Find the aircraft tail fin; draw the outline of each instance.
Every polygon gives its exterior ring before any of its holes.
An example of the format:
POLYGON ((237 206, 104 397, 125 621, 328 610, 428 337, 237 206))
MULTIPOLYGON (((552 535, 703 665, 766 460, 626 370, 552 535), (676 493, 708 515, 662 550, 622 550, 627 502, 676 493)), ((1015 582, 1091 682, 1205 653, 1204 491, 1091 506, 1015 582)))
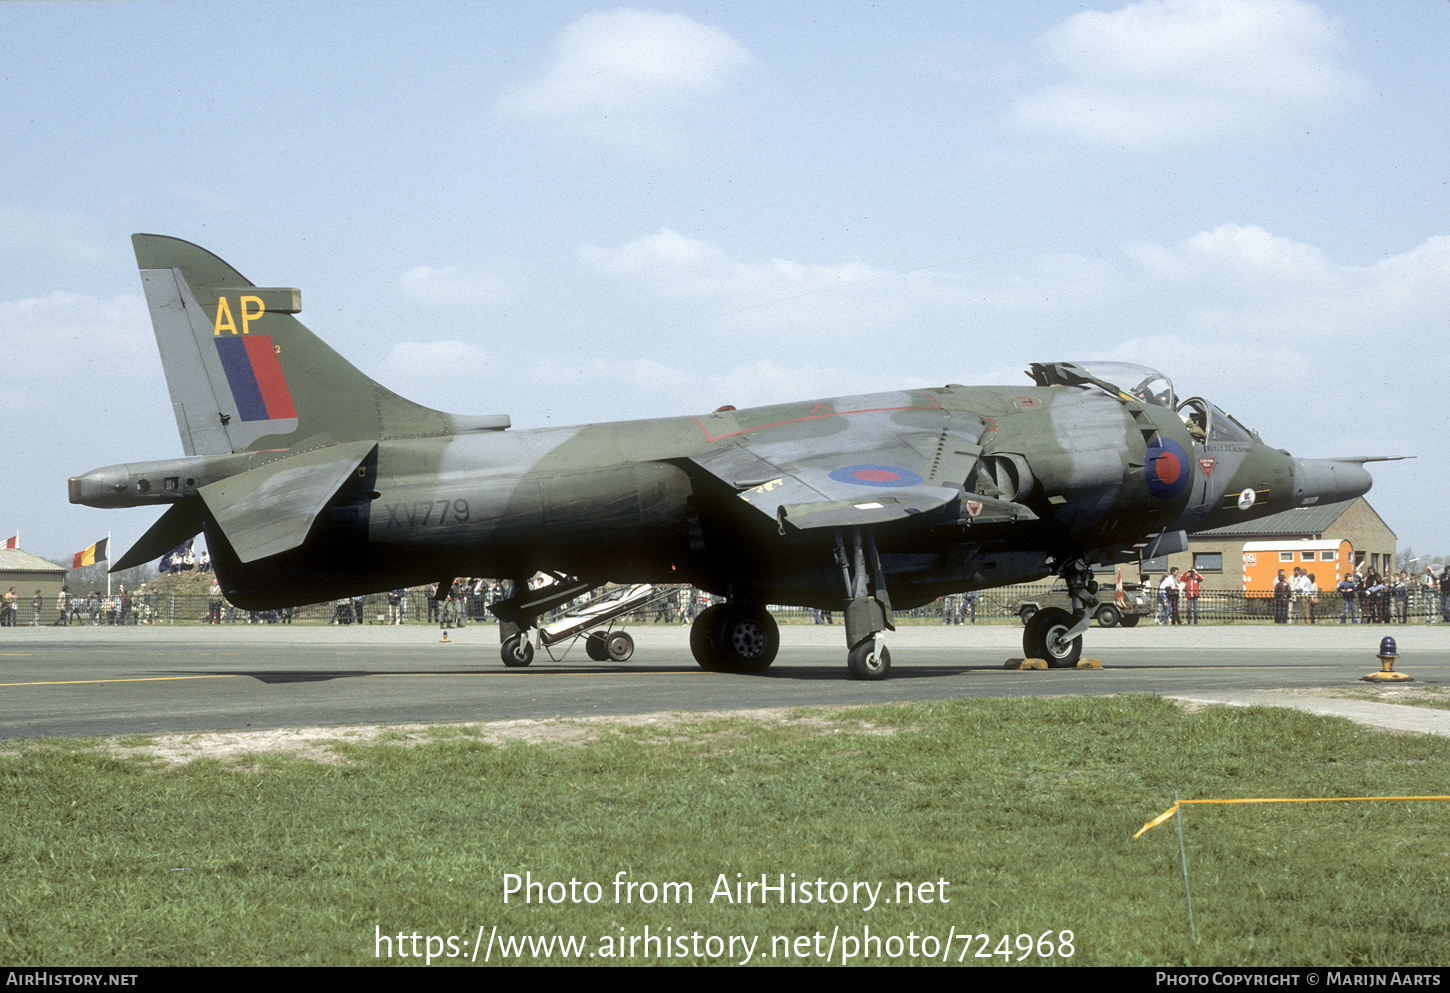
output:
POLYGON ((405 400, 370 379, 298 321, 299 289, 258 287, 214 254, 178 238, 138 233, 132 239, 182 441, 187 456, 289 448, 320 435, 335 443, 451 434, 458 430, 508 427, 507 418, 458 418, 405 400))

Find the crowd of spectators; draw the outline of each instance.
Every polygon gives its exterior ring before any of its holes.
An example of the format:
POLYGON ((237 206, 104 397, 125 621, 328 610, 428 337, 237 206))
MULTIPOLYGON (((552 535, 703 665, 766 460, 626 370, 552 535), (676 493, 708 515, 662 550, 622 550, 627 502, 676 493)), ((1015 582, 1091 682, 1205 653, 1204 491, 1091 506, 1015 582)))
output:
MULTIPOLYGON (((340 598, 330 604, 265 611, 244 611, 228 602, 214 577, 205 597, 157 589, 156 584, 141 583, 133 594, 121 583, 112 591, 72 592, 64 585, 52 601, 39 590, 27 597, 13 586, 0 600, 0 627, 18 626, 23 611, 32 626, 82 624, 116 626, 177 622, 289 624, 295 619, 339 625, 428 623, 453 628, 494 620, 488 607, 511 594, 512 583, 481 578, 462 578, 440 597, 437 585, 340 598)), ((1333 622, 1336 611, 1340 624, 1450 623, 1450 564, 1437 573, 1431 566, 1418 575, 1405 570, 1381 576, 1374 568, 1346 573, 1334 586, 1321 586, 1315 575, 1301 568, 1280 572, 1271 591, 1203 591, 1203 578, 1196 570, 1170 571, 1160 582, 1141 576, 1144 592, 1154 591, 1156 624, 1197 624, 1203 599, 1205 615, 1220 621, 1271 617, 1276 624, 1333 622)), ((950 595, 907 615, 925 614, 947 624, 976 624, 979 611, 989 618, 1005 616, 1021 590, 1004 589, 950 595)), ((674 594, 651 603, 635 620, 687 624, 717 597, 683 585, 674 594)), ((812 609, 805 613, 815 624, 831 624, 835 619, 831 611, 812 609)))
POLYGON ((1340 623, 1408 623, 1413 619, 1423 619, 1427 624, 1450 623, 1450 564, 1446 564, 1437 577, 1429 565, 1420 575, 1413 575, 1406 570, 1381 576, 1373 567, 1366 572, 1348 572, 1335 587, 1341 598, 1340 623))

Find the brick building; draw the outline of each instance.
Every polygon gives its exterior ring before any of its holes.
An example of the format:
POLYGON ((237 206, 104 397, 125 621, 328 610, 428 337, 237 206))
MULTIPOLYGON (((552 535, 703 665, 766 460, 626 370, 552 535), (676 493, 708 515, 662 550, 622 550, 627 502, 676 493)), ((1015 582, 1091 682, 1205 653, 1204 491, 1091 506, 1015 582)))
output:
POLYGON ((45 611, 53 617, 53 609, 56 597, 67 575, 67 569, 19 549, 0 549, 0 597, 14 585, 19 601, 25 607, 20 613, 21 623, 29 623, 31 618, 30 605, 32 597, 38 588, 43 594, 45 611))
POLYGON ((1143 571, 1160 576, 1171 566, 1184 570, 1192 566, 1205 577, 1204 590, 1244 591, 1246 545, 1251 545, 1251 556, 1272 556, 1288 574, 1296 565, 1316 574, 1316 583, 1327 590, 1351 567, 1383 573, 1395 565, 1396 535, 1362 496, 1350 501, 1291 509, 1271 516, 1190 535, 1188 550, 1145 562, 1143 571), (1346 554, 1337 549, 1341 541, 1348 541, 1350 562, 1339 561, 1346 554), (1304 558, 1311 553, 1315 558, 1311 564, 1304 558))

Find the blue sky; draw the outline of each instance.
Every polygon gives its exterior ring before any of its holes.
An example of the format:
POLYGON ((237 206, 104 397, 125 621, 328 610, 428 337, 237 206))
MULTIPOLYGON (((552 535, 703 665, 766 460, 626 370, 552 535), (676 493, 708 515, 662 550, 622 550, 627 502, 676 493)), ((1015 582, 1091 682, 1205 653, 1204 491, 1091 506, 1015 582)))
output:
POLYGON ((1018 383, 1029 361, 1113 357, 1161 367, 1185 395, 1203 394, 1295 455, 1414 454, 1417 460, 1377 466, 1371 500, 1405 546, 1450 555, 1444 496, 1450 462, 1446 319, 1450 314, 1449 5, 1166 0, 1140 3, 673 3, 635 7, 547 4, 0 3, 0 340, 7 372, 0 384, 0 527, 37 555, 68 555, 109 531, 124 549, 157 514, 69 507, 65 477, 108 463, 172 457, 181 453, 128 239, 135 230, 175 235, 210 248, 258 284, 301 286, 304 322, 373 377, 413 400, 461 413, 509 413, 518 427, 650 416, 945 382, 1018 383))

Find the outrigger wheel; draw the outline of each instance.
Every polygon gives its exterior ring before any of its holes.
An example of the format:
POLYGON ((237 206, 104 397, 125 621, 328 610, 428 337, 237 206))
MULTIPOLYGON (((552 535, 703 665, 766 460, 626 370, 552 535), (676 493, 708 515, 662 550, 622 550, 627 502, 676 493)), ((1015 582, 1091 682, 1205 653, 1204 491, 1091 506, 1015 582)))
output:
POLYGON ((860 680, 878 680, 886 678, 890 670, 891 660, 889 649, 883 645, 878 650, 876 646, 876 638, 873 636, 861 642, 849 651, 847 660, 848 670, 853 678, 860 680))
POLYGON ((526 667, 530 665, 533 659, 534 651, 531 641, 521 635, 516 634, 507 639, 501 647, 501 658, 504 665, 510 667, 526 667))
POLYGON ((690 641, 692 653, 700 666, 708 671, 724 671, 754 673, 762 672, 772 664, 779 650, 780 640, 778 625, 767 610, 755 604, 718 604, 708 607, 697 616, 691 630, 690 641))

